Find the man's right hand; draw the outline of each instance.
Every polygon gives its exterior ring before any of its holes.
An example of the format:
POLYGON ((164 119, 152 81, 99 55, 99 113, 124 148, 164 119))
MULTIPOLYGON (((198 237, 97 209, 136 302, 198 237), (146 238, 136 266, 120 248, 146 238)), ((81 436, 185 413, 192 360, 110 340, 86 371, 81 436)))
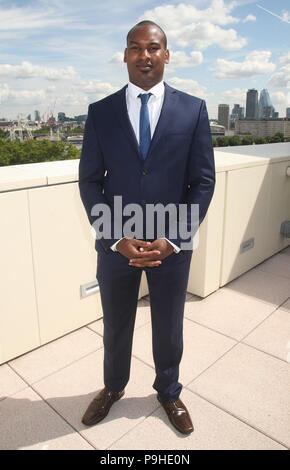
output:
POLYGON ((161 252, 159 250, 155 250, 145 251, 151 244, 151 242, 147 242, 143 240, 131 239, 124 238, 119 241, 116 247, 118 252, 128 259, 132 259, 138 257, 140 260, 140 264, 144 267, 153 267, 161 265, 161 260, 157 259, 161 252), (137 249, 140 248, 140 251, 137 249))

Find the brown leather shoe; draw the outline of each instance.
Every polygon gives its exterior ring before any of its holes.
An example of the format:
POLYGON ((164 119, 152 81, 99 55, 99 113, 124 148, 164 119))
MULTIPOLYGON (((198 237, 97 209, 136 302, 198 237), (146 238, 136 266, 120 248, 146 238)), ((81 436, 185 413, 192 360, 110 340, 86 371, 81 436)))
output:
POLYGON ((117 392, 113 392, 109 390, 106 387, 99 392, 99 393, 93 400, 90 404, 85 413, 82 419, 82 423, 89 426, 96 424, 100 421, 106 417, 113 403, 118 400, 124 395, 125 391, 117 392))
POLYGON ((194 429, 189 413, 187 409, 183 403, 179 398, 175 401, 169 402, 171 401, 163 401, 158 394, 156 399, 161 403, 167 414, 172 425, 179 431, 184 434, 190 434, 194 429))

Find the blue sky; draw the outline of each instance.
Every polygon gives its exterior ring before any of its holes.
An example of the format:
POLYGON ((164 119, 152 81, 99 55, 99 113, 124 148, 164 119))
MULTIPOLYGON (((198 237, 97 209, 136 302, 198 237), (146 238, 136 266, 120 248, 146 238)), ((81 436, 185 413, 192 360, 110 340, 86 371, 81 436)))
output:
POLYGON ((121 88, 128 81, 126 65, 122 61, 126 35, 129 29, 141 19, 150 19, 157 22, 166 31, 171 55, 170 64, 166 66, 165 79, 168 84, 206 100, 210 118, 217 118, 217 103, 227 103, 232 107, 235 102, 245 106, 247 88, 268 89, 273 103, 280 116, 285 116, 285 108, 290 105, 290 0, 234 0, 149 1, 141 0, 49 0, 0 0, 0 117, 16 118, 19 113, 24 117, 38 109, 42 115, 53 110, 55 114, 62 110, 69 116, 86 113, 89 104, 121 88))

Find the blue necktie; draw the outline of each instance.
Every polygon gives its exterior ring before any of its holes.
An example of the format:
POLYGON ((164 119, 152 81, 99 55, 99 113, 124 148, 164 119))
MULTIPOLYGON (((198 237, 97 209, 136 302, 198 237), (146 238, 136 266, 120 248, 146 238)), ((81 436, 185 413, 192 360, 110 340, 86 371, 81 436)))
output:
POLYGON ((145 94, 139 94, 138 96, 141 100, 140 119, 139 131, 140 131, 139 135, 140 139, 139 145, 141 154, 144 160, 145 160, 148 152, 151 140, 150 126, 148 106, 147 104, 150 97, 151 93, 145 94))

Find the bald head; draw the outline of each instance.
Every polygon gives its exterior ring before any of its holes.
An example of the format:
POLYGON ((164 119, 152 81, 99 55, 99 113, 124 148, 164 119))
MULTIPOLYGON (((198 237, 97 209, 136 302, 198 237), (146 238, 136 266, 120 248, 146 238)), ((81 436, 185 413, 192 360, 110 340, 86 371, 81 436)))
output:
POLYGON ((131 28, 127 35, 127 44, 129 43, 130 37, 138 28, 141 28, 145 26, 154 26, 159 29, 162 34, 163 40, 164 49, 167 49, 167 38, 165 33, 161 27, 152 21, 148 20, 143 20, 131 28))

